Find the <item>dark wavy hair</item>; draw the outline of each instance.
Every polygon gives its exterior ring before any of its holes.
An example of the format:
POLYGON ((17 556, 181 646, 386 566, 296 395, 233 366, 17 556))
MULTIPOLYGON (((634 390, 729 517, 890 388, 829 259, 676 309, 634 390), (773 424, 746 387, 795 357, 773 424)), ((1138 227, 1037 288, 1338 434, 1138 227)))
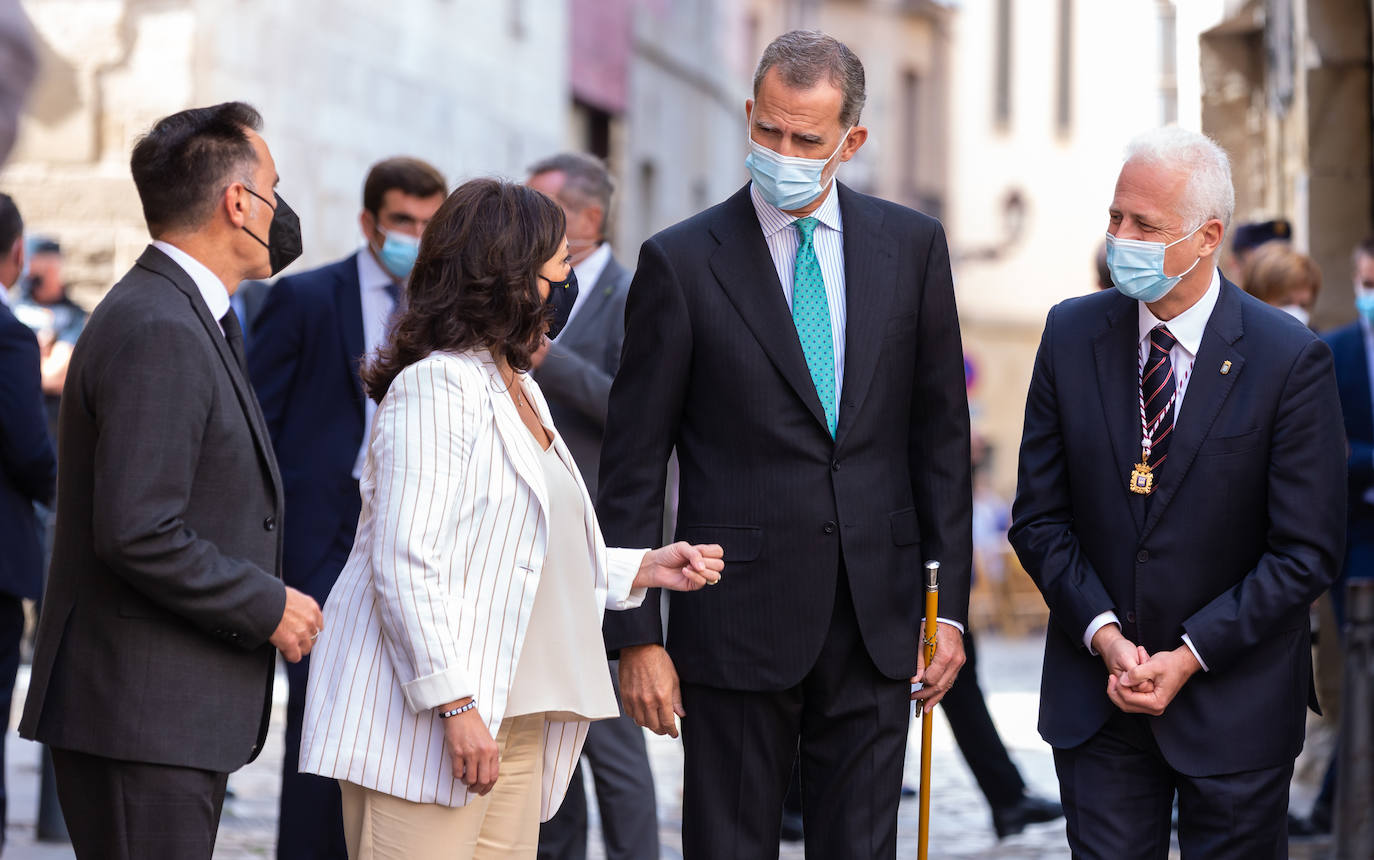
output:
POLYGON ((475 179, 461 185, 448 196, 424 231, 406 293, 406 305, 377 354, 360 372, 367 394, 379 403, 397 374, 436 350, 486 349, 518 371, 530 370, 532 354, 540 345, 552 314, 539 293, 537 279, 541 267, 558 252, 566 231, 565 212, 551 198, 523 185, 492 179, 475 179))

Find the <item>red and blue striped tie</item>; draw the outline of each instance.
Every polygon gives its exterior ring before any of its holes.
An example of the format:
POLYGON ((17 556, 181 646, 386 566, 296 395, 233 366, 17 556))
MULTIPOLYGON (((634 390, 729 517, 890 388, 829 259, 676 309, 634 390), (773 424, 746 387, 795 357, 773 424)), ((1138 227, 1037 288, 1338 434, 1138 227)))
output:
POLYGON ((1150 348, 1145 361, 1141 382, 1146 428, 1152 428, 1149 464, 1156 473, 1166 461, 1174 423, 1174 402, 1177 381, 1171 359, 1171 351, 1178 341, 1162 323, 1149 333, 1150 348))

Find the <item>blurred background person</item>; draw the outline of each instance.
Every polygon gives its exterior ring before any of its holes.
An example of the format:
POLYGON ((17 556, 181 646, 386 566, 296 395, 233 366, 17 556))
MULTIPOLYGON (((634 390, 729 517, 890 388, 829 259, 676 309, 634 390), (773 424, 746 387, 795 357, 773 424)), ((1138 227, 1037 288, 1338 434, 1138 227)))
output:
POLYGON ((1289 242, 1270 241, 1252 250, 1246 257, 1242 277, 1244 290, 1264 302, 1283 310, 1305 325, 1310 325, 1311 313, 1321 288, 1322 279, 1320 269, 1312 258, 1296 250, 1289 242))
POLYGON ((63 256, 60 244, 53 239, 39 238, 33 243, 28 266, 28 273, 21 282, 19 297, 14 304, 14 313, 36 333, 43 352, 42 380, 50 432, 55 440, 62 392, 71 355, 88 315, 86 310, 69 298, 63 275, 63 256))
POLYGON ((1229 276, 1237 279, 1234 283, 1244 289, 1246 286, 1243 282, 1244 272, 1251 256, 1257 249, 1272 242, 1290 243, 1292 239, 1292 226, 1288 219, 1280 217, 1276 219, 1243 223, 1235 227, 1227 255, 1223 260, 1223 267, 1229 276))
MULTIPOLYGON (((34 504, 50 505, 55 491, 56 471, 55 452, 48 432, 41 387, 39 347, 34 333, 16 318, 8 306, 7 288, 16 282, 24 262, 23 220, 12 198, 0 193, 0 548, 0 664, 0 721, 8 733, 14 684, 20 663, 21 641, 25 626, 24 599, 36 600, 41 596, 43 573, 43 531, 34 504)), ((8 804, 4 776, 4 748, 0 743, 0 853, 4 847, 8 804)))
MULTIPOLYGON (((281 279, 269 290, 255 321, 248 368, 282 469, 287 508, 283 562, 283 579, 323 605, 351 552, 361 507, 359 488, 375 404, 364 395, 360 364, 384 342, 389 321, 404 303, 405 287, 418 250, 420 236, 445 198, 445 179, 432 165, 414 158, 389 158, 372 166, 363 184, 359 222, 366 247, 337 262, 281 279)), ((282 860, 342 860, 346 855, 338 783, 297 770, 309 658, 287 667, 289 689, 277 853, 282 860)))
POLYGON ((340 780, 350 857, 534 858, 540 821, 550 818, 564 796, 590 722, 619 715, 598 630, 603 610, 637 607, 649 586, 691 589, 719 580, 720 548, 679 544, 654 551, 607 549, 575 461, 552 422, 538 385, 525 379, 553 318, 546 296, 572 278, 563 211, 545 195, 518 184, 483 179, 464 183, 444 202, 426 233, 409 287, 408 303, 363 376, 369 395, 378 401, 361 488, 365 506, 353 550, 326 607, 326 627, 311 675, 301 769, 340 780))
MULTIPOLYGON (((534 376, 547 400, 552 420, 572 453, 590 496, 594 499, 610 388, 619 364, 624 328, 624 308, 632 273, 615 258, 607 235, 615 184, 601 159, 568 151, 540 161, 529 169, 528 185, 552 197, 566 213, 569 250, 579 289, 565 325, 554 339, 534 376)), ((643 731, 623 712, 617 719, 593 722, 583 748, 583 759, 591 764, 607 859, 618 860, 657 857, 660 851, 655 791, 643 731)), ((580 762, 558 813, 541 826, 539 856, 551 860, 580 860, 587 852, 587 805, 580 762)), ((610 661, 610 674, 619 704, 618 662, 610 661)))
MULTIPOLYGON (((1334 633, 1338 640, 1344 634, 1346 585, 1352 580, 1374 578, 1374 396, 1371 391, 1374 362, 1374 235, 1363 240, 1352 252, 1355 321, 1322 335, 1332 351, 1348 447, 1346 543, 1340 574, 1329 591, 1334 633)), ((1294 835, 1305 836, 1329 833, 1333 826, 1338 749, 1334 749, 1322 778, 1321 788, 1308 814, 1290 819, 1290 829, 1294 835)), ((1324 661, 1336 663, 1330 671, 1340 674, 1339 657, 1326 658, 1331 650, 1320 646, 1317 651, 1324 661)), ((1332 715, 1345 715, 1344 707, 1331 708, 1332 715)), ((1338 690, 1340 680, 1332 679, 1338 690)))

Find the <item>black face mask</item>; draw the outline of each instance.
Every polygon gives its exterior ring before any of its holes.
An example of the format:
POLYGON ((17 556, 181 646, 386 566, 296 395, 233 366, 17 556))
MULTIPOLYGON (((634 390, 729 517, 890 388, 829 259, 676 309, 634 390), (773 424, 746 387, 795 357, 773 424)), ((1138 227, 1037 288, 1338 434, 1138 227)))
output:
POLYGON ((269 250, 269 258, 272 277, 277 274, 301 256, 303 249, 301 229, 298 216, 280 196, 274 192, 276 205, 272 206, 265 198, 245 186, 246 190, 273 209, 274 214, 269 231, 268 241, 264 241, 245 226, 242 229, 269 250))
POLYGON ((553 311, 547 335, 551 340, 557 337, 567 323, 578 294, 578 285, 574 269, 570 265, 567 279, 556 282, 544 277, 550 284, 550 292, 545 302, 553 311))

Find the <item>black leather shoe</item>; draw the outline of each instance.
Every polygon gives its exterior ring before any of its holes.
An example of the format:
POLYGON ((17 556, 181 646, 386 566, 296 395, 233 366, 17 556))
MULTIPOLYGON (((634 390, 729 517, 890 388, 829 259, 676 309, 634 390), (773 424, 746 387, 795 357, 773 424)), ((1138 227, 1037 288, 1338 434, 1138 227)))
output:
POLYGON ((1029 824, 1052 821, 1063 816, 1062 805, 1057 801, 1029 794, 1025 794, 1011 805, 992 809, 993 826, 999 839, 1019 833, 1029 824))
POLYGON ((800 813, 783 810, 780 832, 780 839, 785 842, 799 842, 803 840, 803 819, 800 813))

